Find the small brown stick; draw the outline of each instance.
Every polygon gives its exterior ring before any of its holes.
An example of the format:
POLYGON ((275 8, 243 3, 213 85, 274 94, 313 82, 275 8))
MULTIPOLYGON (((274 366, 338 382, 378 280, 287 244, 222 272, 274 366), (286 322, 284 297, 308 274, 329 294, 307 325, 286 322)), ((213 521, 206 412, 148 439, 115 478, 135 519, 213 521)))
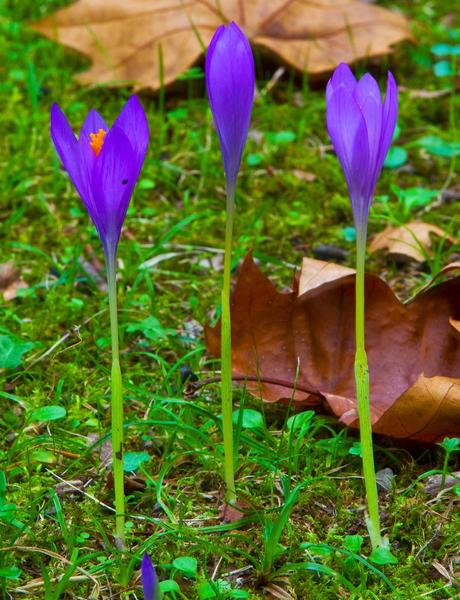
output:
MULTIPOLYGON (((277 385, 282 387, 291 388, 296 392, 302 392, 322 398, 322 395, 319 390, 300 385, 293 386, 292 383, 284 380, 269 377, 233 375, 232 380, 235 382, 256 382, 262 384, 266 384, 277 385)), ((216 376, 214 377, 208 378, 197 381, 192 381, 187 384, 186 395, 192 395, 197 392, 201 388, 213 383, 218 383, 222 380, 220 376, 216 376)), ((321 402, 313 402, 307 403, 315 406, 321 402)))

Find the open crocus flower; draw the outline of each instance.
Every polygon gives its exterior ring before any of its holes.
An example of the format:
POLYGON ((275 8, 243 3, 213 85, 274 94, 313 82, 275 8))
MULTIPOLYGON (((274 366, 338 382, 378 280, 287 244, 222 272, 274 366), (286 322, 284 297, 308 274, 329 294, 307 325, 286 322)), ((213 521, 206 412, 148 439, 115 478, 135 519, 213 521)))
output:
POLYGON ((147 121, 144 111, 137 97, 133 95, 128 100, 110 129, 101 117, 94 109, 88 113, 77 140, 64 114, 57 104, 53 105, 51 111, 51 137, 64 167, 81 197, 102 241, 106 253, 114 254, 117 246, 126 212, 146 153, 149 136, 147 121))
POLYGON ((228 25, 221 25, 216 31, 206 53, 206 83, 209 100, 221 147, 224 168, 228 185, 234 186, 239 168, 242 154, 246 140, 249 127, 254 95, 255 83, 253 54, 249 42, 239 27, 233 22, 228 25))
POLYGON ((368 72, 358 82, 346 64, 339 64, 327 86, 326 95, 327 117, 327 128, 346 178, 353 209, 357 233, 366 229, 370 205, 372 201, 377 180, 390 147, 396 123, 398 108, 397 87, 392 74, 388 72, 388 77, 385 101, 383 102, 378 84, 368 72))
POLYGON ((124 547, 125 531, 124 525, 125 511, 123 461, 123 407, 122 380, 119 353, 116 272, 116 251, 126 212, 146 153, 149 136, 147 121, 143 108, 136 96, 131 96, 110 129, 96 111, 91 110, 87 116, 77 140, 64 114, 56 103, 51 108, 51 136, 62 163, 83 201, 103 244, 106 262, 112 346, 111 388, 112 392, 112 444, 115 505, 115 534, 120 546, 124 547))
POLYGON ((159 600, 161 597, 158 581, 155 569, 151 560, 147 553, 145 553, 142 560, 141 565, 141 578, 143 587, 144 595, 144 600, 159 600))

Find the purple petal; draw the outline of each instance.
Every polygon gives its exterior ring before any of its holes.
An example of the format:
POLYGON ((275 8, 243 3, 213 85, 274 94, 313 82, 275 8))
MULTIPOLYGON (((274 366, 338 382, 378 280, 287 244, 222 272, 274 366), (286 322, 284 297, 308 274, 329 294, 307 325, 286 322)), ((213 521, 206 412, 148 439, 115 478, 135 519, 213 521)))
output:
POLYGON ((97 133, 101 128, 108 132, 109 128, 100 114, 95 110, 91 109, 86 117, 84 122, 80 131, 79 140, 80 142, 84 141, 89 143, 91 141, 90 134, 97 133))
POLYGON ((92 108, 87 115, 80 131, 79 140, 80 153, 82 158, 82 167, 85 171, 85 177, 91 182, 92 172, 96 156, 94 151, 90 144, 91 142, 91 134, 97 134, 101 128, 102 129, 107 132, 109 129, 107 125, 99 113, 92 108))
POLYGON ((136 179, 139 174, 145 157, 149 141, 149 131, 147 119, 143 108, 137 96, 133 94, 128 100, 112 126, 121 128, 130 141, 136 160, 136 179))
POLYGON ((89 186, 89 181, 86 175, 86 171, 82 167, 82 161, 78 142, 63 112, 56 103, 52 105, 50 119, 50 131, 53 142, 62 163, 79 194, 86 204, 90 195, 89 186))
POLYGON ((141 565, 141 577, 144 593, 144 600, 156 600, 159 596, 158 589, 159 591, 157 576, 152 562, 149 556, 145 553, 142 560, 141 565))
POLYGON ((353 95, 360 108, 365 120, 368 133, 369 151, 369 169, 375 176, 370 183, 370 187, 374 188, 378 173, 376 175, 377 165, 378 154, 379 155, 382 126, 382 102, 381 93, 378 85, 374 78, 367 72, 360 80, 355 88, 353 95))
POLYGON ((115 250, 117 245, 128 206, 136 181, 136 161, 132 147, 125 133, 118 127, 112 127, 106 137, 101 151, 95 161, 92 176, 92 186, 95 210, 95 214, 90 214, 101 238, 105 249, 115 250))
POLYGON ((206 54, 206 83, 209 100, 220 142, 224 167, 228 183, 234 185, 237 175, 249 127, 254 95, 255 80, 253 55, 249 43, 244 34, 234 22, 229 25, 219 27, 215 33, 206 54))
POLYGON ((366 222, 371 198, 369 196, 369 154, 368 133, 364 117, 356 101, 346 86, 342 84, 335 88, 327 103, 327 128, 347 181, 357 227, 362 227, 366 222))
POLYGON ((398 112, 398 91, 396 82, 391 72, 388 72, 387 86, 384 104, 383 103, 382 120, 382 127, 379 152, 377 160, 377 168, 380 170, 386 157, 392 141, 397 120, 398 112))
POLYGON ((331 78, 328 83, 326 90, 326 100, 328 100, 334 89, 335 89, 341 85, 343 85, 352 93, 357 85, 357 81, 350 68, 346 63, 340 63, 335 70, 331 78))

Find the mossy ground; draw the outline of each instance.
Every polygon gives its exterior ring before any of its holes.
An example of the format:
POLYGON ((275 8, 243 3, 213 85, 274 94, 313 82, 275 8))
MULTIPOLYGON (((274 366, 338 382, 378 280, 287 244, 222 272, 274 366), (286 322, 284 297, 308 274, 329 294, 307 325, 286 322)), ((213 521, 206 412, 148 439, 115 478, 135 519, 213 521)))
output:
MULTIPOLYGON (((247 397, 244 404, 264 413, 266 428, 243 430, 239 437, 238 490, 251 510, 241 530, 220 522, 222 455, 218 387, 204 388, 198 397, 184 400, 184 367, 204 378, 218 365, 205 355, 201 325, 214 318, 218 307, 225 212, 224 187, 219 151, 201 80, 191 80, 166 91, 164 110, 158 96, 140 95, 151 125, 150 149, 128 214, 119 249, 119 293, 128 452, 146 452, 149 459, 138 468, 139 490, 132 480, 129 504, 129 554, 121 555, 112 542, 111 498, 104 456, 109 430, 109 327, 106 295, 98 287, 99 240, 70 182, 61 171, 49 139, 49 107, 56 100, 77 128, 91 106, 111 121, 127 98, 130 90, 77 86, 72 77, 85 66, 85 59, 30 32, 27 22, 54 11, 63 1, 1 3, 1 106, 0 263, 12 258, 30 287, 20 297, 2 305, 0 328, 36 345, 21 368, 1 373, 4 388, 0 399, 0 466, 6 477, 6 491, 0 486, 0 587, 4 598, 140 598, 139 556, 146 549, 157 566, 160 579, 175 579, 182 591, 171 598, 281 597, 314 598, 454 598, 459 592, 453 581, 458 570, 459 525, 458 498, 452 490, 432 500, 423 490, 423 473, 442 467, 441 449, 377 448, 377 468, 391 467, 396 474, 392 486, 381 498, 383 524, 399 563, 378 568, 344 554, 352 535, 365 535, 363 493, 359 458, 348 452, 356 439, 324 416, 313 417, 295 463, 285 425, 286 410, 262 405, 247 397), (284 549, 270 561, 269 522, 278 518, 294 486, 304 481, 280 540, 284 549), (32 414, 38 407, 60 405, 68 411, 64 419, 38 423, 32 414), (197 575, 189 577, 172 565, 182 555, 197 559, 197 575), (213 591, 205 584, 210 581, 228 582, 234 592, 213 591), (166 331, 155 330, 139 323, 154 316, 166 331), (2 570, 17 567, 19 577, 2 578, 2 570), (157 263, 147 270, 140 265, 153 257, 157 263), (275 585, 287 595, 275 595, 275 585)), ((318 244, 335 244, 349 251, 348 265, 353 265, 353 242, 343 238, 343 228, 353 224, 343 176, 328 141, 325 128, 324 80, 309 83, 287 71, 278 84, 257 99, 238 187, 234 253, 235 262, 253 248, 263 268, 282 286, 290 282, 294 266, 318 244), (281 139, 266 134, 288 131, 281 139)), ((459 104, 455 92, 433 99, 411 97, 410 89, 456 88, 453 79, 434 77, 430 48, 460 29, 454 2, 398 2, 412 22, 417 46, 406 44, 379 63, 358 65, 358 73, 370 67, 383 84, 389 66, 401 85, 398 144, 406 147, 410 158, 400 170, 385 169, 377 187, 397 213, 401 208, 390 185, 451 190, 450 197, 419 216, 458 236, 459 228, 454 159, 434 156, 411 143, 432 133, 450 142, 459 139, 455 126, 459 104)), ((396 282, 406 297, 458 251, 458 247, 437 244, 428 265, 400 270, 383 256, 371 258, 367 268, 396 282)), ((274 69, 264 62, 264 71, 257 74, 261 92, 274 69)), ((381 231, 384 224, 375 211, 369 232, 381 231)), ((358 555, 365 558, 371 552, 366 539, 358 555)), ((242 401, 242 391, 235 392, 235 405, 242 401)))

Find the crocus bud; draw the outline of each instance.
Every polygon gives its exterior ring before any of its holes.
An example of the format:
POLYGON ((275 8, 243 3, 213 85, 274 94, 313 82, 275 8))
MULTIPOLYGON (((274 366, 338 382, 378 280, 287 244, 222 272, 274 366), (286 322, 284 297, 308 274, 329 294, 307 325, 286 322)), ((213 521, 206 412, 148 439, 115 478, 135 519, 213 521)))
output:
POLYGON ((358 82, 347 65, 341 63, 336 69, 327 86, 326 95, 327 128, 346 178, 352 205, 357 233, 366 231, 370 205, 372 201, 376 184, 391 143, 397 119, 398 106, 397 87, 392 74, 388 72, 386 95, 383 103, 378 83, 367 72, 358 82))
POLYGON ((220 143, 224 168, 228 185, 234 188, 249 127, 255 89, 254 62, 251 47, 243 32, 233 21, 230 25, 222 25, 216 31, 207 50, 206 59, 206 83, 209 100, 220 143))
POLYGON ((126 213, 148 146, 149 132, 145 113, 137 97, 132 95, 110 129, 100 115, 93 109, 88 113, 77 140, 64 114, 56 103, 51 108, 51 136, 62 163, 80 196, 97 230, 106 252, 111 255, 115 253, 126 213))
POLYGON ((159 586, 157 576, 152 562, 150 558, 147 553, 145 553, 142 560, 141 565, 141 578, 143 587, 144 595, 144 600, 158 600, 161 598, 159 586))

